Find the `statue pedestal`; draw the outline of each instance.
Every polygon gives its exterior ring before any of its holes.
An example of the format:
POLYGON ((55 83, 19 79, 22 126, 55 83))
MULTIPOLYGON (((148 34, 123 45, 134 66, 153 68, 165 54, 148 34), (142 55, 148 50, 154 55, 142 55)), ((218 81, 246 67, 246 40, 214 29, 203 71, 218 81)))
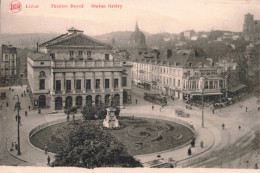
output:
POLYGON ((115 115, 115 109, 111 107, 110 107, 105 110, 107 110, 107 114, 106 117, 103 122, 103 126, 110 129, 117 128, 119 127, 119 123, 115 115))

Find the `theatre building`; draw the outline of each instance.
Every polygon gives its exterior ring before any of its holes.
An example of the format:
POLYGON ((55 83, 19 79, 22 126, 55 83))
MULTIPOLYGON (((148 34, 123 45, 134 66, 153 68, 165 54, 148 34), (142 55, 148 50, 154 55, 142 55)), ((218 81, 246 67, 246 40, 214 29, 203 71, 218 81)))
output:
POLYGON ((61 110, 65 107, 75 106, 80 107, 89 104, 97 105, 102 103, 108 105, 110 96, 112 96, 114 103, 120 106, 127 103, 131 103, 131 65, 117 59, 118 55, 114 54, 111 46, 96 40, 86 35, 81 31, 71 27, 66 34, 63 34, 38 46, 36 52, 28 55, 27 63, 28 69, 28 79, 31 93, 31 97, 34 108, 42 108, 49 107, 53 110, 61 110))

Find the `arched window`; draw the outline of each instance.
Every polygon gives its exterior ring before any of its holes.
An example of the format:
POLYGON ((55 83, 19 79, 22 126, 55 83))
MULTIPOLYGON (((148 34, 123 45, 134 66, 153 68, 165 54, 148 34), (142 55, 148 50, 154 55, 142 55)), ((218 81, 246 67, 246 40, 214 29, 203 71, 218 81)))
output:
POLYGON ((82 97, 81 96, 77 96, 76 99, 76 106, 81 107, 82 105, 82 97))
POLYGON ((92 97, 93 96, 90 95, 86 96, 86 105, 92 105, 92 97))

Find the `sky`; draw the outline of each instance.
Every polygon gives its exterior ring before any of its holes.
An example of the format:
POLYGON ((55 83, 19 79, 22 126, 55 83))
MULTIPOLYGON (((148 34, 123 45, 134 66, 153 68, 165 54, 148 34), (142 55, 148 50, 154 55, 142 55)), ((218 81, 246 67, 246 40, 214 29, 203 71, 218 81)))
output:
POLYGON ((22 5, 22 9, 19 13, 14 13, 9 9, 10 3, 14 0, 2 0, 1 5, 1 33, 65 33, 68 28, 73 27, 82 30, 89 35, 98 35, 111 32, 120 31, 133 31, 137 20, 140 30, 153 34, 163 32, 175 33, 177 34, 185 30, 193 29, 196 31, 225 30, 241 32, 243 25, 244 15, 248 13, 253 14, 256 20, 260 20, 260 0, 18 0, 22 5), (70 9, 72 8, 63 9, 51 8, 51 4, 62 4, 66 5, 75 4, 84 4, 84 9, 70 9), (103 9, 91 8, 91 4, 102 4, 107 6, 103 9), (113 5, 117 4, 122 5, 122 9, 108 8, 109 4, 113 5), (40 8, 26 8, 26 5, 38 5, 40 8))

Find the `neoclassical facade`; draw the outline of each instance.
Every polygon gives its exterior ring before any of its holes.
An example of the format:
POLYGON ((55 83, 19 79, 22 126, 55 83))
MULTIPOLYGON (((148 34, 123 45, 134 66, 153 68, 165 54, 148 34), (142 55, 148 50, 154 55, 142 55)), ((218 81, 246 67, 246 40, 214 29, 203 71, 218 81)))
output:
POLYGON ((97 105, 101 103, 108 104, 109 102, 109 97, 112 96, 114 102, 118 105, 123 106, 124 103, 131 103, 131 66, 122 61, 114 60, 114 55, 111 47, 86 35, 81 31, 74 28, 70 28, 67 33, 57 37, 40 45, 39 46, 39 51, 29 54, 27 64, 28 62, 28 79, 32 96, 33 104, 35 108, 51 107, 52 110, 61 110, 65 107, 75 106, 80 107, 89 104, 93 104, 97 105))

